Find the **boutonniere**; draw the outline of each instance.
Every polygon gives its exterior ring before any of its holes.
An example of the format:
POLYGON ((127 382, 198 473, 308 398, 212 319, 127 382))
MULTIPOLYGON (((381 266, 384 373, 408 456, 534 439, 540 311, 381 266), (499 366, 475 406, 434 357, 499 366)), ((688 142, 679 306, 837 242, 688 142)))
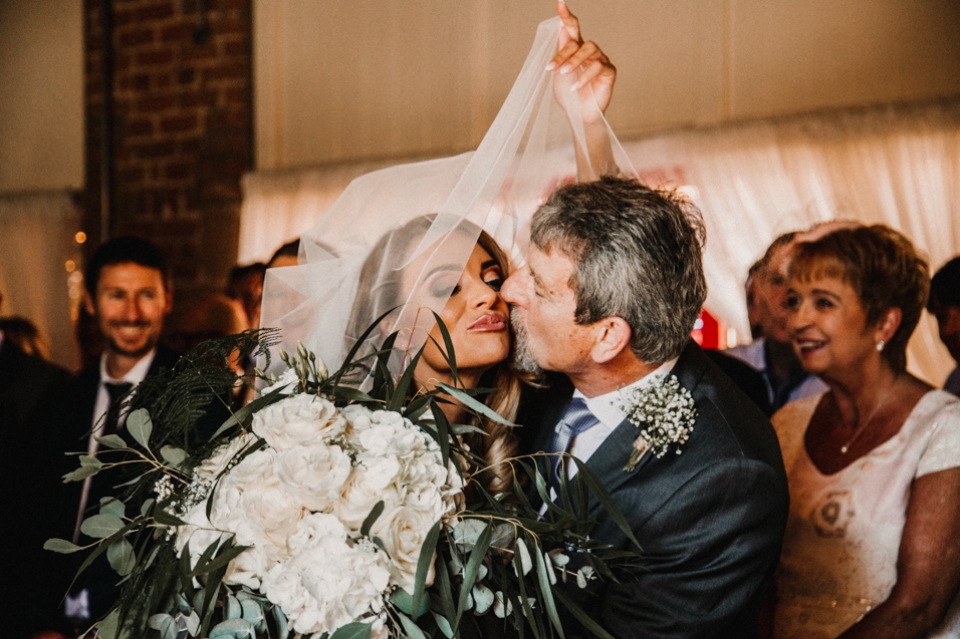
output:
POLYGON ((649 384, 632 390, 624 395, 621 407, 627 414, 629 422, 642 430, 634 443, 630 458, 624 470, 631 473, 646 453, 650 450, 658 459, 667 453, 670 444, 676 444, 675 451, 677 455, 681 454, 681 447, 688 439, 693 429, 697 413, 690 391, 680 386, 679 381, 676 376, 671 375, 654 380, 649 384))

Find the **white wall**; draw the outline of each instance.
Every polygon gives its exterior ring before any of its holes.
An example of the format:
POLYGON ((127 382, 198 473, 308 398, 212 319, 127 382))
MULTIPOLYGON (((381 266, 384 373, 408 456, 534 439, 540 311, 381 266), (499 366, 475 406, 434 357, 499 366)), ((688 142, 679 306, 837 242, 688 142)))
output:
POLYGON ((82 16, 83 3, 79 0, 0 0, 0 193, 71 188, 77 189, 83 186, 83 39, 82 16))
MULTIPOLYGON (((954 0, 588 0, 571 0, 571 7, 581 17, 586 37, 598 41, 619 68, 619 79, 609 119, 621 139, 657 131, 784 115, 827 108, 913 100, 960 94, 960 4, 954 0)), ((538 22, 554 14, 551 0, 407 0, 398 3, 373 0, 254 0, 255 109, 257 165, 260 170, 334 163, 348 160, 446 154, 475 147, 495 115, 523 61, 538 22)))

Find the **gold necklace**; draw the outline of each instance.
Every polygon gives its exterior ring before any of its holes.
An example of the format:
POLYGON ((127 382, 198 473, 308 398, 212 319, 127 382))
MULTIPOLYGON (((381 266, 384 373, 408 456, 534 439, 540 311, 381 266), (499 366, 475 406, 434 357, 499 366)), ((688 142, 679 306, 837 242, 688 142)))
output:
POLYGON ((896 383, 899 376, 897 376, 886 390, 881 399, 868 417, 866 421, 862 422, 860 426, 856 430, 848 442, 840 448, 840 453, 845 456, 852 445, 876 415, 879 410, 886 402, 893 387, 896 383))

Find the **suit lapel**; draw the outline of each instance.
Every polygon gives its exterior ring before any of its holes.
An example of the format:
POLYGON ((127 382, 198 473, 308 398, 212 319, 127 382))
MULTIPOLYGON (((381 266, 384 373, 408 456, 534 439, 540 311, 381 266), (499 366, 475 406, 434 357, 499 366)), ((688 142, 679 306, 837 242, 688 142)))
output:
MULTIPOLYGON (((633 443, 639 435, 640 429, 624 419, 587 461, 587 465, 598 477, 607 490, 611 493, 644 469, 654 457, 653 453, 648 451, 641 459, 632 471, 624 470, 633 448, 633 443)), ((669 374, 677 377, 681 387, 685 388, 693 394, 704 372, 703 363, 706 358, 698 346, 691 340, 684 349, 676 364, 669 374)), ((691 438, 696 436, 697 432, 695 428, 691 438)))

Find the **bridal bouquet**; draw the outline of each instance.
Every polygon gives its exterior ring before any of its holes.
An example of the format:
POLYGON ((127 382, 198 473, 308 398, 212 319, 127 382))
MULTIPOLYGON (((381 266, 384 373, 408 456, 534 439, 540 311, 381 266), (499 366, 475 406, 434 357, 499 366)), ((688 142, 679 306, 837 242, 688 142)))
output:
MULTIPOLYGON (((448 424, 436 402, 440 391, 491 417, 495 415, 468 393, 452 386, 410 400, 408 392, 417 358, 398 381, 387 376, 385 364, 391 341, 376 355, 374 389, 366 394, 349 381, 353 363, 330 375, 316 357, 302 349, 293 357, 281 354, 289 369, 204 441, 196 443, 200 409, 236 382, 216 364, 238 347, 267 346, 270 341, 246 333, 233 342, 210 343, 184 359, 168 376, 139 389, 125 429, 135 445, 114 434, 100 438, 100 453, 80 456, 81 467, 64 478, 75 481, 111 468, 141 466, 117 497, 102 498, 98 511, 85 520, 80 530, 95 540, 82 570, 103 552, 125 585, 117 608, 96 626, 103 639, 146 636, 150 627, 163 639, 194 637, 311 637, 333 639, 459 637, 464 619, 488 614, 540 637, 563 633, 556 606, 558 599, 593 632, 606 635, 555 586, 569 578, 582 587, 597 574, 612 576, 600 546, 588 539, 590 524, 581 513, 566 512, 553 504, 545 519, 528 500, 517 482, 512 495, 489 495, 475 478, 479 464, 460 439, 473 427, 448 424), (566 568, 570 551, 585 553, 587 561, 578 571, 566 568)), ((533 463, 511 460, 527 473, 541 495, 545 482, 533 463)), ((64 540, 48 540, 47 549, 67 553, 85 549, 64 540)), ((609 509, 616 509, 598 483, 588 487, 609 509)))

